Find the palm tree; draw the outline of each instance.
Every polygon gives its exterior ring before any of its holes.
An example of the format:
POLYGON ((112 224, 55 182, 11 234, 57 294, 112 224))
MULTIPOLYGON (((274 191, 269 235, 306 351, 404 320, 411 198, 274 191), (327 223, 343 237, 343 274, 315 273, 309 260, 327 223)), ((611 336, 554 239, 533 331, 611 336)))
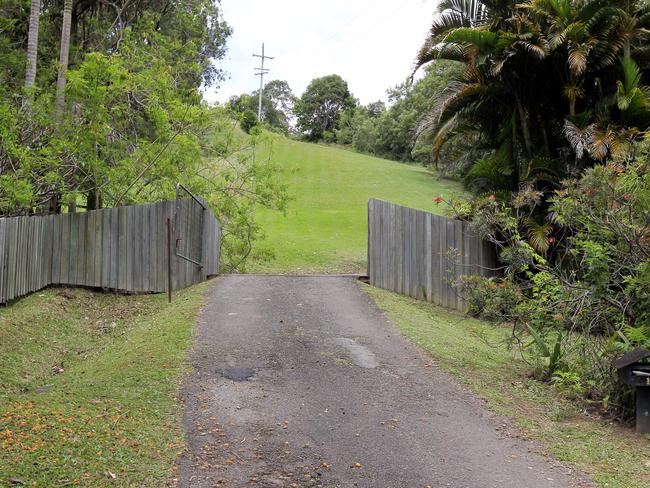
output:
POLYGON ((415 71, 424 65, 440 57, 447 59, 453 58, 459 61, 463 60, 461 52, 445 49, 450 46, 445 42, 446 35, 452 30, 463 27, 473 28, 485 24, 488 18, 487 6, 478 0, 442 0, 438 6, 438 11, 434 17, 431 28, 416 58, 415 71))
POLYGON ((553 174, 559 177, 576 161, 585 164, 609 157, 617 135, 631 122, 644 129, 650 125, 650 114, 646 96, 649 91, 639 85, 649 64, 641 68, 631 60, 618 62, 629 53, 641 57, 648 32, 645 26, 650 20, 649 8, 631 0, 629 5, 622 1, 590 0, 579 2, 568 0, 533 0, 520 4, 506 0, 445 0, 434 18, 431 30, 415 61, 417 67, 440 58, 461 61, 465 66, 463 77, 451 83, 436 101, 434 110, 423 119, 423 127, 433 134, 434 158, 448 138, 462 132, 473 131, 475 141, 490 152, 488 156, 476 161, 467 174, 467 181, 480 184, 483 189, 515 189, 524 181, 535 183, 553 174), (579 140, 584 146, 580 150, 589 157, 568 162, 565 152, 577 149, 574 143, 579 140))
POLYGON ((72 0, 65 0, 63 13, 63 17, 60 52, 59 66, 56 89, 56 95, 55 106, 57 119, 61 119, 65 104, 65 95, 66 75, 68 66, 69 56, 71 22, 72 0))
POLYGON ((25 87, 28 89, 33 86, 35 82, 37 62, 38 39, 39 31, 40 9, 40 0, 32 0, 31 4, 28 36, 27 59, 27 64, 25 76, 25 87))

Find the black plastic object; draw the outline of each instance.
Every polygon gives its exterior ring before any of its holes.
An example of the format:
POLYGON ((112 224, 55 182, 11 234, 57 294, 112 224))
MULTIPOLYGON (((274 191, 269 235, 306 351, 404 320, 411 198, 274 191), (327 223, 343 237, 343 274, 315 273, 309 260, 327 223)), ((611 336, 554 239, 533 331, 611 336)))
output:
POLYGON ((643 434, 650 434, 650 363, 642 361, 650 357, 650 352, 646 349, 637 349, 616 360, 613 365, 618 369, 619 380, 624 384, 636 389, 636 431, 643 434))

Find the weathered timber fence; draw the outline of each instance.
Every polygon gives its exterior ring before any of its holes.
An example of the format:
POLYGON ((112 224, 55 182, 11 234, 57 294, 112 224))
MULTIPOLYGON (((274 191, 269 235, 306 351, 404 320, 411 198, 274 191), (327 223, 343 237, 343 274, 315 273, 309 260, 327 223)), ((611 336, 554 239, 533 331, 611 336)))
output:
POLYGON ((464 301, 454 284, 461 276, 474 274, 485 276, 493 275, 497 266, 496 252, 491 244, 472 233, 468 223, 374 199, 368 202, 368 272, 370 284, 379 287, 460 311, 464 311, 464 301))
MULTIPOLYGON (((195 212, 195 204, 190 198, 153 204, 128 206, 71 214, 6 218, 0 219, 0 304, 53 284, 98 287, 126 292, 163 292, 167 290, 168 267, 166 222, 169 218, 173 224, 176 211, 185 214, 195 212)), ((186 241, 187 247, 200 250, 201 260, 199 265, 181 258, 172 253, 172 289, 187 287, 218 273, 219 248, 221 233, 219 224, 210 210, 201 208, 202 214, 200 225, 186 226, 173 234, 173 248, 186 241)))

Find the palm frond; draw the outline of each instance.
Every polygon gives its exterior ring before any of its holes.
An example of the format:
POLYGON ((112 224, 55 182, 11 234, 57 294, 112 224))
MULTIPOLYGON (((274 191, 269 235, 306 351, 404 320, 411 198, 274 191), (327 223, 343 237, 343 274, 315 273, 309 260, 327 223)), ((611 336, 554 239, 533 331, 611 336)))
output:
POLYGON ((553 228, 552 224, 549 222, 539 223, 531 219, 527 219, 524 223, 527 233, 529 242, 532 247, 541 254, 545 254, 549 250, 550 246, 549 238, 553 228))
POLYGON ((550 49, 547 41, 543 38, 537 38, 536 42, 519 40, 515 42, 515 46, 520 47, 527 52, 536 58, 541 60, 545 58, 549 53, 550 49))
POLYGON ((579 76, 586 70, 587 66, 587 58, 588 52, 585 46, 582 45, 575 48, 569 50, 567 62, 570 70, 575 76, 579 76))
POLYGON ((591 124, 583 129, 581 129, 571 121, 565 119, 563 130, 563 134, 572 147, 576 154, 577 159, 582 159, 583 156, 586 149, 594 142, 596 129, 596 124, 591 124))
POLYGON ((417 71, 420 67, 439 57, 441 51, 440 47, 447 33, 455 29, 462 28, 470 28, 481 24, 487 19, 487 13, 486 8, 479 0, 443 0, 438 7, 438 13, 434 16, 431 27, 423 45, 420 49, 416 58, 413 72, 417 71))
POLYGON ((631 92, 635 88, 639 86, 641 79, 641 71, 635 62, 632 58, 623 57, 620 61, 623 73, 623 85, 625 92, 631 92))
POLYGON ((564 18, 568 17, 571 8, 571 4, 570 0, 547 0, 547 2, 555 16, 560 18, 564 18))
POLYGON ((464 183, 480 191, 496 190, 503 189, 508 189, 512 188, 512 179, 510 175, 512 172, 512 168, 493 157, 477 160, 464 179, 464 183))
POLYGON ((577 100, 584 98, 585 94, 585 90, 581 86, 571 83, 563 86, 562 93, 565 98, 571 102, 575 102, 577 100))
POLYGON ((485 52, 496 47, 499 37, 497 33, 485 30, 474 28, 468 28, 462 27, 450 31, 445 38, 445 42, 463 44, 468 44, 474 46, 482 52, 485 52))

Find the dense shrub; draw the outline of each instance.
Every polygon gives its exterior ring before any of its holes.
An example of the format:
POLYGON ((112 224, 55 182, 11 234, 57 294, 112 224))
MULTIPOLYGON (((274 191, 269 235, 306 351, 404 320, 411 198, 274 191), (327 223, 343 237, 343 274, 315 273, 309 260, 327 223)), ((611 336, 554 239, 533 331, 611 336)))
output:
POLYGON ((650 140, 646 139, 612 162, 586 170, 580 178, 563 181, 559 189, 548 195, 526 187, 508 199, 492 195, 452 205, 456 213, 473 222, 475 229, 498 246, 505 273, 502 280, 467 278, 460 285, 468 300, 468 311, 473 314, 513 325, 513 337, 525 354, 538 359, 536 373, 568 388, 574 393, 581 392, 584 398, 614 412, 625 414, 630 412, 629 395, 616 381, 611 362, 618 356, 636 347, 650 345, 650 169, 648 159, 650 140))
POLYGON ((257 119, 257 115, 250 108, 242 113, 240 122, 240 126, 244 132, 250 134, 252 128, 256 126, 258 122, 257 119))

